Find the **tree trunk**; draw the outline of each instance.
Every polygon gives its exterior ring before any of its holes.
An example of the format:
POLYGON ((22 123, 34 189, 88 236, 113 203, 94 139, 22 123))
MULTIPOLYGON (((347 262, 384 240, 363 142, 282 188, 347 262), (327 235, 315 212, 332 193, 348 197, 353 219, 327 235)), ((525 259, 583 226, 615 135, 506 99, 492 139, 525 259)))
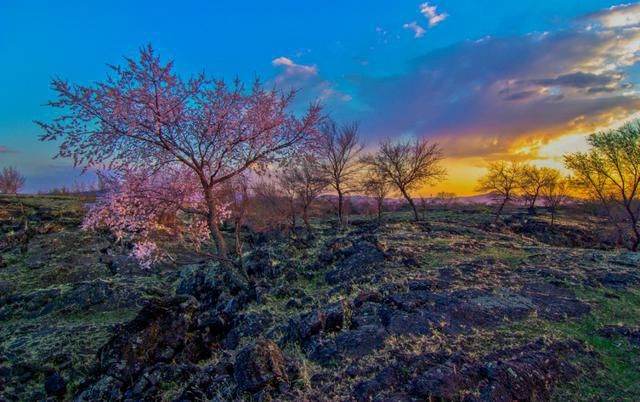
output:
POLYGON ((640 232, 638 229, 637 223, 637 219, 636 218, 632 218, 632 227, 634 235, 634 239, 632 244, 631 251, 637 251, 640 244, 640 232))
POLYGON ((529 215, 536 215, 536 210, 535 205, 537 200, 537 196, 538 195, 534 196, 529 205, 528 212, 529 215))
POLYGON ((225 241, 223 236, 219 228, 218 223, 218 215, 217 210, 213 204, 212 206, 212 202, 209 202, 209 209, 208 224, 210 231, 216 245, 218 255, 223 261, 227 261, 227 250, 225 241))
POLYGON ((241 230, 241 218, 237 218, 235 222, 235 228, 234 232, 235 236, 235 249, 236 255, 240 258, 242 254, 241 230))
POLYGON ((638 229, 638 220, 637 218, 631 209, 630 203, 627 201, 625 204, 625 208, 630 218, 631 223, 631 227, 634 235, 634 239, 630 248, 630 250, 636 252, 640 243, 640 232, 638 229))
POLYGON ((383 204, 383 199, 381 202, 379 199, 377 207, 377 211, 378 221, 380 221, 382 220, 383 204))
POLYGON ((536 215, 536 213, 535 206, 531 205, 530 205, 528 209, 528 215, 536 215))
POLYGON ((551 225, 553 228, 555 220, 556 209, 555 207, 551 207, 551 225))
POLYGON ((494 220, 494 224, 497 224, 500 216, 507 202, 507 201, 506 197, 501 204, 497 212, 494 220))
POLYGON ((344 197, 342 191, 339 189, 337 190, 338 194, 338 214, 339 222, 341 227, 344 227, 344 219, 343 212, 344 214, 343 207, 343 199, 344 197))
POLYGON ((417 208, 413 200, 412 199, 404 189, 401 189, 401 192, 410 205, 414 213, 414 217, 416 222, 419 222, 420 220, 417 208))
POLYGON ((305 227, 306 228, 308 233, 311 234, 312 232, 312 228, 309 222, 308 217, 308 205, 306 205, 303 207, 303 211, 302 216, 305 227))

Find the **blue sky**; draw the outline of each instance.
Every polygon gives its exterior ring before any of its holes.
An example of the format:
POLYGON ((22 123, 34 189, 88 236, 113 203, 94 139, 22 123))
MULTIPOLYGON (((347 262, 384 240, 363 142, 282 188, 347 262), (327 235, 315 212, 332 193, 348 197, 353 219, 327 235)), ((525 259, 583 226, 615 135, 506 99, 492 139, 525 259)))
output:
POLYGON ((196 2, 128 1, 64 1, 0 1, 0 88, 0 166, 15 165, 26 175, 28 192, 72 183, 78 176, 68 161, 52 159, 57 147, 37 141, 39 130, 32 120, 46 120, 51 112, 42 105, 52 97, 48 83, 54 75, 85 84, 104 78, 107 63, 119 64, 124 56, 135 56, 139 47, 150 42, 164 58, 173 59, 181 72, 188 74, 204 69, 209 75, 250 80, 257 74, 270 84, 302 88, 300 102, 321 98, 328 112, 340 120, 360 119, 363 135, 371 144, 384 137, 427 136, 443 143, 450 160, 451 188, 470 189, 461 185, 464 169, 479 168, 488 160, 514 155, 550 164, 557 163, 557 148, 575 143, 570 138, 633 116, 640 104, 634 83, 640 78, 638 64, 640 57, 638 26, 640 13, 639 3, 622 5, 618 2, 594 0, 480 1, 476 0, 394 1, 389 0, 305 2, 293 1, 196 2))

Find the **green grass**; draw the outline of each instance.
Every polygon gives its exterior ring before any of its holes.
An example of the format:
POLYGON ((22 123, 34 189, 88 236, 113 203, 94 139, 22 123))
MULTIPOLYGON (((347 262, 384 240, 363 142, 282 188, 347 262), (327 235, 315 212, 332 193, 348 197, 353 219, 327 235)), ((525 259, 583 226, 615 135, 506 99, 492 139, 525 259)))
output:
POLYGON ((537 319, 525 321, 502 329, 511 333, 533 338, 543 336, 555 339, 576 339, 584 342, 590 350, 595 352, 594 359, 587 356, 576 363, 582 367, 584 374, 569 384, 562 384, 557 391, 556 400, 620 400, 637 401, 640 397, 640 347, 631 344, 622 337, 610 339, 598 335, 598 331, 608 325, 617 325, 634 326, 640 324, 640 290, 634 289, 616 292, 614 298, 609 290, 580 288, 576 292, 580 299, 591 304, 593 308, 591 314, 580 320, 563 322, 553 322, 537 319))
POLYGON ((638 400, 640 397, 640 348, 631 344, 624 338, 607 339, 597 334, 598 330, 607 325, 618 325, 635 326, 640 324, 640 293, 638 289, 616 292, 616 297, 611 297, 611 292, 600 290, 582 290, 578 292, 579 298, 591 302, 594 307, 592 314, 583 320, 556 325, 555 330, 585 342, 598 354, 598 359, 602 366, 594 368, 593 373, 561 388, 558 394, 581 399, 638 400))
POLYGON ((516 266, 521 264, 525 261, 529 254, 525 251, 521 249, 499 246, 490 246, 481 250, 480 252, 476 254, 476 258, 490 258, 495 260, 508 266, 516 266))

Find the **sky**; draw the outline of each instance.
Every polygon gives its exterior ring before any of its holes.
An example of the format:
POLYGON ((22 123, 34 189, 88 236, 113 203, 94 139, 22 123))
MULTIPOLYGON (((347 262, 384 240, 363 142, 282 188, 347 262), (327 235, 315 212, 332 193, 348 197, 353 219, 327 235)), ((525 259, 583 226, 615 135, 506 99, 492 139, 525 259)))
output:
POLYGON ((118 1, 101 2, 68 0, 64 2, 0 0, 0 168, 13 164, 27 177, 27 193, 94 179, 91 173, 81 175, 69 160, 54 159, 57 144, 39 142, 40 129, 32 122, 53 116, 44 103, 54 98, 49 83, 54 76, 87 85, 105 78, 109 64, 121 64, 125 57, 135 56, 139 48, 150 43, 164 59, 173 59, 177 70, 187 76, 202 71, 214 77, 251 81, 258 75, 269 85, 299 89, 299 106, 318 99, 337 122, 359 121, 363 140, 371 150, 382 139, 428 138, 443 145, 448 178, 445 182, 422 190, 424 196, 443 190, 469 196, 490 160, 518 160, 562 168, 561 154, 587 148, 585 137, 592 132, 615 126, 640 115, 640 93, 635 83, 640 81, 640 2, 626 3, 598 0, 527 0, 511 1, 465 0, 368 0, 308 2, 294 1, 118 1))

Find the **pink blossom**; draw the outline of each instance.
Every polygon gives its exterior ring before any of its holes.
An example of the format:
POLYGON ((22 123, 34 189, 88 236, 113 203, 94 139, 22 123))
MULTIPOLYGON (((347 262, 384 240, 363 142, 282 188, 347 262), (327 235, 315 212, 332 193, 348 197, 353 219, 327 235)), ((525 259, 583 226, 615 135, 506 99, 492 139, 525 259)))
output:
POLYGON ((75 164, 85 168, 100 166, 118 174, 121 187, 98 203, 85 224, 88 229, 105 222, 119 239, 127 234, 147 232, 154 221, 147 219, 168 202, 182 212, 201 216, 195 219, 196 238, 201 235, 203 216, 217 247, 219 256, 226 259, 226 245, 218 226, 226 206, 216 193, 221 185, 249 170, 262 170, 272 163, 286 159, 312 146, 318 134, 318 125, 322 119, 319 105, 313 103, 303 115, 297 116, 289 111, 296 92, 281 93, 275 89, 266 89, 258 79, 248 88, 237 80, 230 84, 222 80, 211 79, 202 74, 185 80, 174 72, 172 62, 163 63, 150 46, 141 49, 139 59, 127 59, 127 66, 113 66, 111 74, 103 81, 91 86, 74 85, 57 78, 51 83, 58 98, 48 104, 60 111, 51 123, 38 122, 44 131, 41 141, 60 141, 58 156, 72 158, 75 164), (142 173, 150 182, 139 182, 135 176, 142 173))

